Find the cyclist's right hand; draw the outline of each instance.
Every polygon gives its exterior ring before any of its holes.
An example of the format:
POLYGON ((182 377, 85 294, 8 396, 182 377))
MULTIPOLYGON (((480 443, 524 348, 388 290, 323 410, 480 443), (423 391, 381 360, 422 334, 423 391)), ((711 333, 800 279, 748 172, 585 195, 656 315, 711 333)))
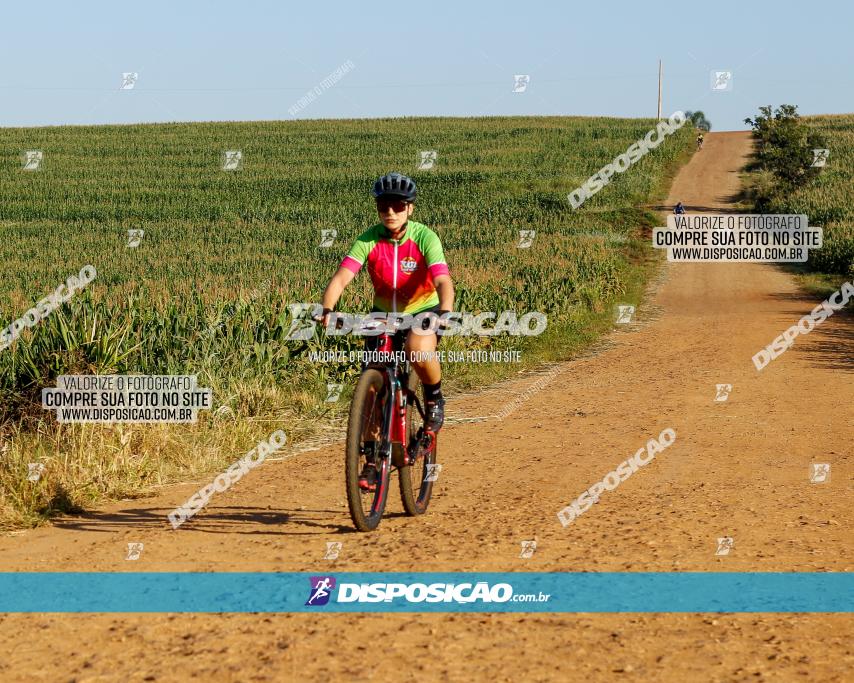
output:
MULTIPOLYGON (((328 326, 330 320, 330 316, 334 310, 328 308, 324 308, 322 313, 312 316, 312 319, 319 323, 326 329, 328 326)), ((336 317, 335 322, 335 329, 338 330, 343 328, 345 324, 345 320, 340 317, 336 317)))
POLYGON ((333 311, 329 308, 323 308, 322 313, 312 315, 312 319, 316 322, 319 322, 325 328, 328 323, 329 314, 333 311))

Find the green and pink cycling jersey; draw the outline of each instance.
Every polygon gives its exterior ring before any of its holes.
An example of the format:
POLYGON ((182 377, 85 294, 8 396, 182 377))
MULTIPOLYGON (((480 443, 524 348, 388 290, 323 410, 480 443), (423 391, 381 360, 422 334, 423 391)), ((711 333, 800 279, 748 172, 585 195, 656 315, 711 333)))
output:
POLYGON ((449 273, 439 237, 425 225, 409 220, 402 239, 395 241, 389 239, 386 227, 381 224, 374 225, 358 237, 340 265, 357 274, 366 262, 375 291, 374 308, 381 312, 416 314, 435 307, 439 304, 439 298, 432 278, 449 273))

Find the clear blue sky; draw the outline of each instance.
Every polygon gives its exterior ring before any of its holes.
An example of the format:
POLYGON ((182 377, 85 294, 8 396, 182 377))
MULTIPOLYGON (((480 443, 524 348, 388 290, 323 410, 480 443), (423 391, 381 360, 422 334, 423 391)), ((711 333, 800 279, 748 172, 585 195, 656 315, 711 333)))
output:
POLYGON ((3 39, 0 43, 0 126, 20 126, 136 122, 405 116, 560 115, 655 116, 658 57, 665 62, 664 112, 702 108, 716 130, 744 129, 743 119, 764 104, 794 103, 802 114, 854 112, 854 10, 849 2, 817 0, 794 4, 776 2, 644 3, 629 1, 582 3, 528 1, 516 3, 426 1, 305 2, 202 2, 198 1, 82 2, 9 2, 2 11, 3 39), (288 111, 304 94, 349 59, 356 68, 293 117, 288 111), (710 70, 733 70, 732 92, 713 92, 710 86, 710 70), (525 93, 512 93, 513 74, 530 74, 530 83, 525 93), (140 73, 133 90, 119 91, 123 71, 140 73))

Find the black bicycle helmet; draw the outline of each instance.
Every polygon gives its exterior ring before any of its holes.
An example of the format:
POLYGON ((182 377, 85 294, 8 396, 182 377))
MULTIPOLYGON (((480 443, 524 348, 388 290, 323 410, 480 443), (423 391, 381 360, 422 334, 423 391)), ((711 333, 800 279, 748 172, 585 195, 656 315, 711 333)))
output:
POLYGON ((374 183, 371 193, 374 198, 387 197, 399 197, 407 201, 414 201, 417 195, 417 190, 415 182, 410 178, 394 171, 377 179, 374 183))

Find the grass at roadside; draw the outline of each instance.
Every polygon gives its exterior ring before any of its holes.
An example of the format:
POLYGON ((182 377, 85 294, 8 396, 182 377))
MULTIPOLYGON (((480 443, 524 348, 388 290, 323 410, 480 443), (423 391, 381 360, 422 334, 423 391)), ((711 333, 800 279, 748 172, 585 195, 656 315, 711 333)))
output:
POLYGON ((786 269, 793 274, 799 287, 809 294, 821 299, 825 299, 834 292, 838 291, 842 283, 847 281, 851 282, 853 277, 847 277, 836 274, 832 274, 812 272, 803 267, 790 267, 786 269))

